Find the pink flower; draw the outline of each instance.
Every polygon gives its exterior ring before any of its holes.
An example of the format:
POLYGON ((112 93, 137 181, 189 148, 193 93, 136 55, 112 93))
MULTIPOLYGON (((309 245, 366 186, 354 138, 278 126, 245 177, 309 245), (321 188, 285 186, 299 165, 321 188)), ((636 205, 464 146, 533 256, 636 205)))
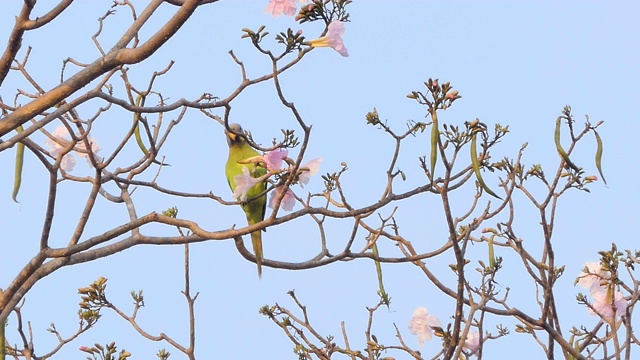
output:
POLYGON ((298 180, 302 189, 310 181, 310 177, 314 175, 318 172, 320 164, 323 158, 317 158, 309 161, 304 165, 299 168, 304 169, 309 169, 303 171, 299 176, 298 180))
MULTIPOLYGON (((65 126, 59 125, 51 134, 56 140, 48 138, 45 140, 45 144, 49 149, 49 154, 54 157, 57 158, 61 151, 68 145, 70 141, 66 139, 68 132, 65 126)), ((72 171, 76 164, 76 160, 71 153, 67 153, 62 158, 60 164, 61 169, 67 172, 72 171)), ((76 154, 82 157, 87 157, 87 154, 85 150, 85 145, 83 140, 75 145, 75 148, 82 151, 76 151, 76 154)), ((101 150, 97 142, 89 137, 86 138, 91 144, 91 149, 94 154, 101 150)))
POLYGON ((418 335, 418 342, 421 347, 423 346, 424 340, 430 341, 432 339, 433 331, 432 327, 440 327, 441 323, 439 319, 433 315, 429 315, 426 308, 422 307, 415 310, 409 323, 409 327, 410 331, 413 335, 418 335))
POLYGON ((598 314, 605 319, 611 320, 614 315, 614 311, 613 307, 615 306, 615 316, 618 317, 624 315, 628 305, 621 292, 616 291, 612 299, 611 292, 613 290, 605 290, 601 288, 601 290, 596 292, 591 292, 594 300, 592 304, 593 308, 588 309, 590 314, 594 315, 598 314))
POLYGON ((282 165, 283 160, 288 156, 288 149, 277 149, 264 155, 262 158, 265 163, 268 170, 279 170, 282 165))
MULTIPOLYGON (((274 17, 278 17, 279 15, 283 14, 287 16, 293 16, 297 10, 297 6, 295 0, 270 0, 269 3, 265 9, 265 13, 271 13, 274 17)), ((300 3, 306 3, 306 0, 299 0, 300 3)))
POLYGON ((475 331, 468 331, 467 336, 463 346, 463 348, 471 352, 475 351, 479 345, 480 339, 479 332, 475 331))
MULTIPOLYGON (((295 203, 295 198, 293 192, 288 188, 280 204, 281 208, 287 211, 291 211, 295 203)), ((277 198, 279 197, 282 192, 283 186, 278 186, 272 193, 270 198, 268 207, 274 209, 276 205, 277 198)))
POLYGON ((586 288, 592 293, 601 291, 601 282, 609 278, 611 274, 607 271, 604 271, 599 263, 595 262, 584 263, 586 267, 588 272, 582 272, 578 278, 577 282, 581 287, 586 288))
POLYGON ((242 175, 235 175, 234 180, 236 186, 232 195, 234 199, 241 201, 245 201, 247 197, 247 192, 254 186, 259 183, 263 181, 266 176, 257 178, 252 177, 247 167, 242 167, 242 175))
POLYGON ((345 32, 345 27, 343 22, 335 20, 331 22, 328 27, 328 31, 326 35, 322 37, 309 41, 308 44, 313 47, 330 47, 337 51, 341 56, 348 57, 348 51, 344 45, 343 41, 342 36, 345 32))
MULTIPOLYGON (((65 138, 67 136, 68 132, 64 126, 60 125, 50 134, 58 141, 55 141, 49 138, 45 139, 45 145, 49 148, 49 152, 52 157, 57 158, 60 153, 68 142, 65 138)), ((76 163, 75 158, 68 153, 62 157, 60 166, 63 170, 68 172, 73 170, 76 163)))

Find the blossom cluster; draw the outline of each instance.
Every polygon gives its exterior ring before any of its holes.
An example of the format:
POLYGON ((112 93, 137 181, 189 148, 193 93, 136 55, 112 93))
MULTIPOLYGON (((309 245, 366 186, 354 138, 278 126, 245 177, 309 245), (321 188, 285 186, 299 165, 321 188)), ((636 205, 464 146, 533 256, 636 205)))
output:
POLYGON ((595 262, 585 263, 585 268, 576 281, 582 287, 588 289, 594 300, 588 310, 590 314, 599 316, 607 320, 613 320, 614 316, 617 317, 624 315, 628 305, 620 291, 614 291, 614 285, 611 281, 611 275, 609 271, 604 270, 600 264, 595 262))
MULTIPOLYGON (((346 30, 343 22, 335 19, 328 24, 326 35, 319 38, 307 41, 303 44, 313 47, 330 47, 346 58, 349 54, 347 49, 344 45, 343 36, 346 30)), ((291 16, 295 15, 297 10, 296 0, 270 0, 265 10, 265 13, 270 13, 275 17, 282 15, 291 16)), ((306 5, 308 11, 312 11, 314 7, 314 4, 309 4, 307 0, 298 0, 297 2, 303 4, 303 9, 306 5)), ((295 20, 301 20, 297 15, 295 20)))
MULTIPOLYGON (((291 168, 282 168, 283 162, 293 163, 288 157, 288 150, 284 149, 277 149, 263 155, 246 159, 246 163, 252 163, 260 165, 267 169, 267 174, 257 178, 252 177, 248 168, 244 166, 242 174, 234 176, 236 186, 233 193, 233 197, 242 201, 246 200, 248 191, 257 184, 264 181, 273 175, 280 174, 291 170, 291 168)), ((268 206, 273 209, 276 205, 277 199, 282 195, 281 208, 287 211, 292 210, 295 203, 295 198, 293 192, 288 187, 283 196, 284 185, 280 184, 275 188, 270 197, 268 206)), ((301 187, 309 183, 311 176, 315 175, 318 171, 322 158, 316 158, 300 166, 297 176, 297 180, 301 187)))
MULTIPOLYGON (((435 316, 428 313, 427 309, 423 307, 420 307, 415 310, 409 323, 409 329, 412 334, 418 336, 418 342, 421 347, 424 345, 424 341, 431 341, 434 333, 434 328, 441 328, 441 321, 435 316)), ((480 335, 478 331, 469 331, 463 345, 463 349, 468 351, 473 352, 477 349, 480 343, 480 335)))

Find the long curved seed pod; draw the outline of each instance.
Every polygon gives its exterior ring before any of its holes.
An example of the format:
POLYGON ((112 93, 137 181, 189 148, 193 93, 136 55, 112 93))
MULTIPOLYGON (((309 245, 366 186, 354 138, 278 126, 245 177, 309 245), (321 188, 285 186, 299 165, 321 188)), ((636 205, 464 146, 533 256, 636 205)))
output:
POLYGON ((139 120, 134 131, 136 141, 139 147, 145 156, 149 153, 147 149, 142 140, 139 127, 139 120))
POLYGON ((603 143, 601 138, 595 129, 594 132, 597 144, 597 150, 595 156, 595 163, 598 171, 605 185, 607 184, 604 176, 602 170, 601 163, 603 151, 603 143))
POLYGON ((472 136, 471 145, 470 144, 471 158, 472 166, 478 182, 485 191, 489 194, 501 200, 503 199, 496 194, 492 190, 488 188, 482 177, 480 169, 480 163, 478 159, 476 147, 476 142, 477 132, 474 132, 472 136))
POLYGON ((433 123, 432 121, 431 142, 430 167, 430 172, 432 183, 435 179, 435 175, 434 172, 437 159, 437 148, 439 132, 438 125, 437 115, 434 111, 432 115, 433 123))
MULTIPOLYGON (((379 261, 374 261, 376 268, 379 285, 379 295, 381 298, 383 303, 388 307, 389 307, 390 303, 390 299, 384 288, 382 276, 382 272, 381 265, 379 261)), ((373 242, 375 243, 372 246, 372 250, 373 254, 377 257, 379 256, 378 248, 377 247, 377 243, 373 242)))
POLYGON ((560 140, 561 118, 562 117, 558 117, 556 121, 556 126, 554 134, 554 138, 557 151, 562 158, 566 164, 568 166, 577 172, 581 171, 569 158, 568 154, 566 152, 562 147, 560 140))
MULTIPOLYGON (((14 179, 14 185, 12 193, 12 198, 14 202, 18 203, 17 198, 21 184, 24 156, 25 145, 21 142, 16 143, 16 157, 14 179)), ((20 126, 16 129, 19 134, 23 131, 23 126, 20 126)))
MULTIPOLYGON (((135 113, 133 117, 137 120, 136 127, 134 133, 137 144, 145 156, 148 156, 149 152, 143 142, 142 139, 140 132, 140 117, 139 113, 135 113)), ((139 107, 141 102, 142 97, 143 96, 139 95, 136 99, 136 107, 139 107)), ((169 166, 169 164, 164 164, 154 159, 152 162, 155 164, 162 166, 169 166)))

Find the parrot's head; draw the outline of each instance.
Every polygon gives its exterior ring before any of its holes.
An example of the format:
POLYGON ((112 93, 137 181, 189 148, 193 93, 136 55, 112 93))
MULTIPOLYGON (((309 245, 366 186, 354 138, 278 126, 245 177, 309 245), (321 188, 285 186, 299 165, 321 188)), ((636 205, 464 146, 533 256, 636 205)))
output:
POLYGON ((240 134, 244 134, 244 131, 240 124, 233 123, 235 124, 229 124, 229 129, 230 129, 234 132, 229 132, 229 131, 225 129, 225 133, 229 147, 242 144, 245 140, 242 136, 240 136, 236 135, 236 133, 240 134))

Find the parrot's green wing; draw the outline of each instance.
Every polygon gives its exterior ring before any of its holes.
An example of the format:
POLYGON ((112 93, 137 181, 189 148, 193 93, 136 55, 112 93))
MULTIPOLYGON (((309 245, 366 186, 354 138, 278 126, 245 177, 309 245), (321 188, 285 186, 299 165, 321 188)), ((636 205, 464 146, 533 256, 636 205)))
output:
MULTIPOLYGON (((266 169, 260 166, 256 166, 253 164, 244 164, 239 162, 255 156, 261 155, 247 143, 244 138, 229 132, 226 132, 229 149, 229 156, 226 164, 225 173, 227 180, 232 191, 234 191, 236 187, 235 177, 242 174, 244 166, 248 169, 252 177, 257 178, 266 174, 266 169)), ((266 194, 250 201, 242 206, 245 213, 249 225, 256 224, 264 219, 266 208, 266 194)), ((261 231, 253 231, 251 235, 253 249, 256 257, 256 261, 259 277, 261 277, 262 269, 261 267, 263 258, 261 231)), ((267 186, 265 182, 261 182, 250 188, 247 194, 247 199, 252 199, 264 191, 267 186)), ((237 124, 230 124, 229 128, 237 133, 244 134, 242 127, 237 124)))

